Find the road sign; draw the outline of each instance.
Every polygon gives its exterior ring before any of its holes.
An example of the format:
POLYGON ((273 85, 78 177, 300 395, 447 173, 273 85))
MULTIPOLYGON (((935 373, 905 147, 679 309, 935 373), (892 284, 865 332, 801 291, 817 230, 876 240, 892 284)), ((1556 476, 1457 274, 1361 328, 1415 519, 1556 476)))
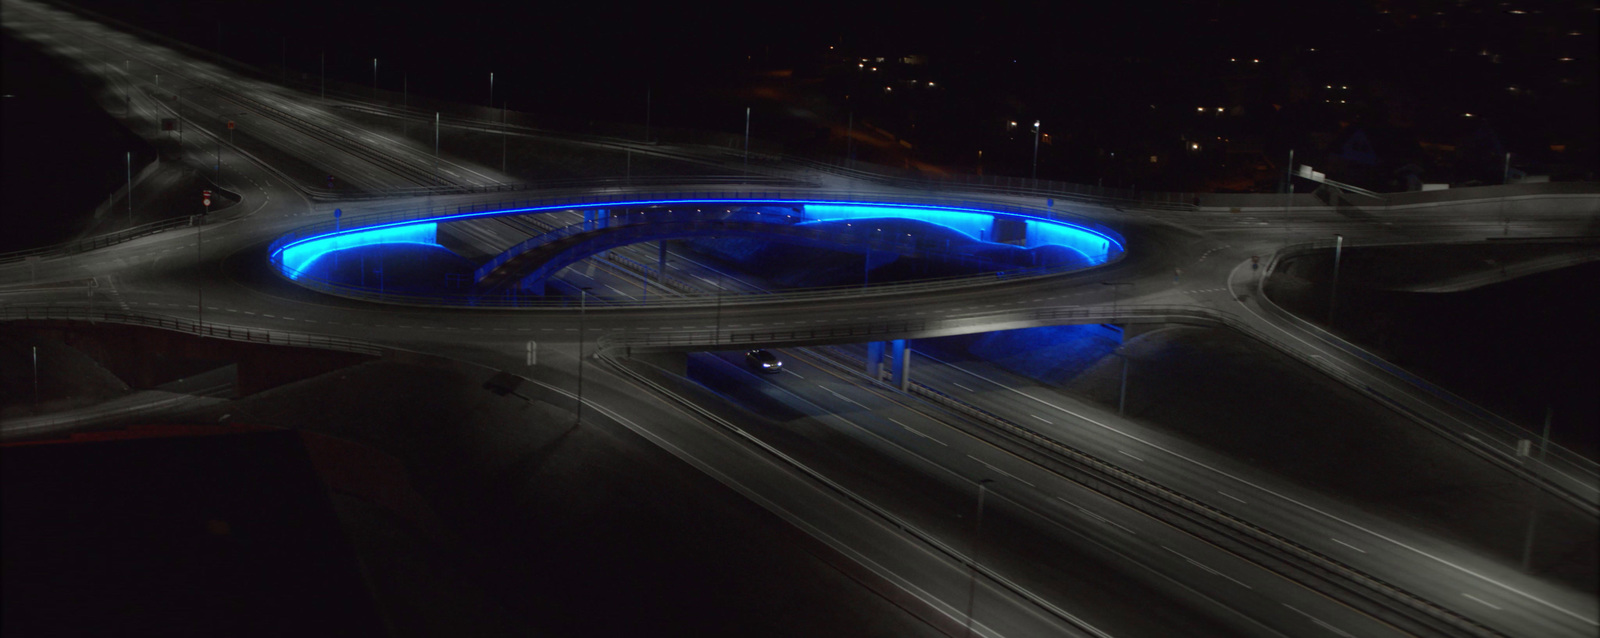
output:
POLYGON ((207 207, 211 206, 211 191, 207 190, 203 190, 203 205, 207 207))
POLYGON ((236 129, 235 128, 235 122, 231 120, 229 120, 226 125, 226 127, 230 130, 236 129))

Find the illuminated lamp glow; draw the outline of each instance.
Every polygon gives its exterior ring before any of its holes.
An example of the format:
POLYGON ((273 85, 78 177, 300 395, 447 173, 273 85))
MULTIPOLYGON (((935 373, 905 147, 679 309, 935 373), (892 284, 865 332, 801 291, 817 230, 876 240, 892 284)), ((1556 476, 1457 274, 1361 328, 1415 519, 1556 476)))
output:
POLYGON ((309 238, 288 246, 281 251, 281 271, 292 279, 298 279, 317 259, 329 253, 357 247, 382 244, 416 244, 437 247, 437 223, 427 222, 355 230, 309 238))

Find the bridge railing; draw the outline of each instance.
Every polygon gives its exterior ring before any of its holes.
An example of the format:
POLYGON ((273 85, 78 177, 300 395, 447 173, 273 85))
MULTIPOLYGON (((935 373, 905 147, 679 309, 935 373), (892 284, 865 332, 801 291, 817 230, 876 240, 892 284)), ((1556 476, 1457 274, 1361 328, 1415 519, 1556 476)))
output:
POLYGON ((128 311, 103 311, 74 306, 14 306, 0 307, 0 321, 33 320, 52 320, 101 322, 148 327, 192 334, 197 336, 260 344, 317 348, 377 356, 383 355, 387 349, 374 343, 334 336, 252 328, 198 321, 166 315, 128 311))
POLYGON ((76 254, 109 246, 173 229, 192 226, 202 220, 201 216, 171 218, 157 221, 114 232, 39 248, 4 253, 0 253, 0 264, 23 261, 30 257, 47 258, 76 254))
MULTIPOLYGON (((1342 594, 1352 588, 1369 593, 1359 603, 1363 609, 1405 626, 1462 635, 1495 636, 1499 633, 1465 616, 1288 537, 1265 528, 1073 446, 1023 424, 1016 423, 928 387, 913 382, 911 392, 1021 440, 1048 456, 1046 464, 1075 482, 1101 494, 1243 554, 1269 570, 1314 589, 1342 594)), ((1040 319, 1109 319, 1126 317, 1202 319, 1209 322, 1227 323, 1231 320, 1223 313, 1197 306, 1140 306, 1119 308, 1115 312, 1093 307, 1042 308, 1018 313, 1040 319)), ((631 344, 713 346, 725 345, 719 332, 690 331, 669 334, 605 335, 598 340, 598 356, 606 360, 629 349, 631 344)), ((821 337, 873 338, 894 332, 881 323, 756 333, 730 332, 729 337, 746 337, 753 343, 784 336, 804 341, 821 337)), ((920 319, 891 322, 910 330, 924 330, 949 320, 920 319)), ((613 362, 615 368, 627 371, 627 367, 613 362)))
MULTIPOLYGON (((1275 316, 1296 326, 1328 345, 1379 369, 1449 406, 1459 410, 1488 431, 1479 431, 1487 437, 1500 439, 1498 453, 1514 456, 1518 440, 1536 441, 1541 437, 1531 430, 1429 381, 1405 368, 1394 364, 1341 337, 1320 325, 1297 315, 1273 302, 1262 290, 1262 306, 1275 316)), ((1600 501, 1600 491, 1592 487, 1600 484, 1600 464, 1568 448, 1546 441, 1543 458, 1519 458, 1518 462, 1550 475, 1555 480, 1572 480, 1591 487, 1586 499, 1592 503, 1600 501)), ((1261 280, 1265 281, 1285 259, 1321 250, 1334 249, 1334 241, 1320 240, 1287 246, 1276 251, 1268 261, 1261 280)), ((1394 398, 1380 396, 1385 402, 1393 403, 1394 398)), ((1402 241, 1382 245, 1404 245, 1402 241)), ((1369 247, 1377 244, 1362 244, 1369 247)))
MULTIPOLYGON (((337 220, 327 220, 299 228, 276 239, 267 252, 277 272, 308 288, 350 298, 404 305, 486 307, 564 307, 570 302, 523 294, 463 295, 414 294, 353 285, 318 277, 310 272, 294 271, 282 261, 283 250, 301 241, 336 232, 347 232, 412 223, 445 222, 502 210, 507 215, 553 212, 578 208, 671 201, 676 202, 799 204, 818 201, 867 204, 882 203, 885 195, 850 191, 782 190, 704 190, 691 187, 681 190, 631 190, 603 193, 589 191, 555 194, 540 198, 485 202, 386 211, 337 220)), ((1054 275, 1080 269, 1077 265, 1069 268, 1025 268, 966 276, 903 283, 785 290, 760 295, 762 301, 820 299, 849 294, 882 294, 923 291, 1028 277, 1054 275)), ((896 196, 896 204, 962 208, 1052 220, 1087 228, 1122 244, 1121 235, 1102 224, 1044 206, 1030 207, 1007 202, 922 196, 896 196)), ((639 301, 625 305, 653 305, 740 301, 709 296, 639 301)), ((1112 261, 1122 258, 1120 249, 1111 255, 1112 261)))
MULTIPOLYGON (((668 331, 601 335, 596 342, 601 351, 676 350, 723 347, 755 347, 767 345, 831 343, 974 332, 972 319, 932 317, 778 328, 668 331)), ((1207 324, 1226 327, 1264 344, 1334 378, 1432 428, 1441 429, 1443 425, 1372 389, 1366 382, 1299 348, 1227 313, 1207 307, 1183 305, 1120 305, 1094 306, 1037 307, 984 316, 980 321, 986 331, 1034 327, 1072 323, 1162 322, 1207 324)), ((1494 448, 1495 459, 1527 475, 1576 503, 1586 503, 1592 508, 1600 481, 1594 462, 1566 450, 1547 459, 1515 458, 1514 450, 1517 433, 1532 434, 1487 412, 1481 421, 1499 420, 1514 442, 1494 448)))

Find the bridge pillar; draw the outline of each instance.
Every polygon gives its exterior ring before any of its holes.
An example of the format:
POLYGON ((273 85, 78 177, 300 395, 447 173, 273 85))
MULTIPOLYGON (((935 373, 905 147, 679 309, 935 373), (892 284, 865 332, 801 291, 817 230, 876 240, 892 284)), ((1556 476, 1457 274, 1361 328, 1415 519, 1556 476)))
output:
POLYGON ((910 382, 910 358, 911 352, 906 339, 897 339, 892 342, 892 356, 891 363, 892 383, 902 391, 908 391, 910 382))
POLYGON ((867 343, 866 365, 865 370, 867 375, 876 381, 879 377, 881 372, 884 349, 884 342, 877 341, 867 343))

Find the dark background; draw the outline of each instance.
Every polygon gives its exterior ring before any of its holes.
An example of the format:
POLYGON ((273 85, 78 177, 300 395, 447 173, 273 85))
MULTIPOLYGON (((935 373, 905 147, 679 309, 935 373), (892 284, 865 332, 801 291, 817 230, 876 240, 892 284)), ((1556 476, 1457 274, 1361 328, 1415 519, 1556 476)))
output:
POLYGON ((495 102, 566 118, 643 122, 645 87, 652 88, 656 125, 740 132, 745 105, 755 104, 755 136, 784 141, 793 151, 834 155, 843 146, 819 141, 818 126, 843 127, 849 112, 915 145, 907 154, 874 160, 976 170, 979 149, 987 172, 1026 175, 1031 169, 1031 120, 1040 119, 1052 137, 1041 151, 1040 177, 1179 190, 1276 190, 1288 149, 1296 149, 1298 163, 1320 163, 1358 129, 1370 138, 1379 158, 1374 165, 1337 166, 1347 181, 1380 189, 1398 185, 1394 170, 1416 164, 1427 181, 1496 183, 1506 150, 1519 168, 1564 179, 1592 177, 1596 163, 1596 14, 1594 2, 1547 2, 1519 8, 1500 2, 1253 2, 1247 1, 974 3, 954 8, 918 3, 497 3, 469 0, 433 5, 246 0, 236 2, 83 0, 83 5, 272 71, 316 77, 320 54, 326 53, 328 77, 370 86, 376 56, 379 87, 397 89, 404 73, 413 92, 476 103, 488 101, 488 73, 496 72, 495 102), (874 74, 854 67, 861 58, 886 58, 874 74), (779 76, 778 91, 751 92, 779 76), (895 64, 907 55, 923 56, 923 64, 895 64), (797 105, 815 114, 811 119, 791 117, 797 105))

